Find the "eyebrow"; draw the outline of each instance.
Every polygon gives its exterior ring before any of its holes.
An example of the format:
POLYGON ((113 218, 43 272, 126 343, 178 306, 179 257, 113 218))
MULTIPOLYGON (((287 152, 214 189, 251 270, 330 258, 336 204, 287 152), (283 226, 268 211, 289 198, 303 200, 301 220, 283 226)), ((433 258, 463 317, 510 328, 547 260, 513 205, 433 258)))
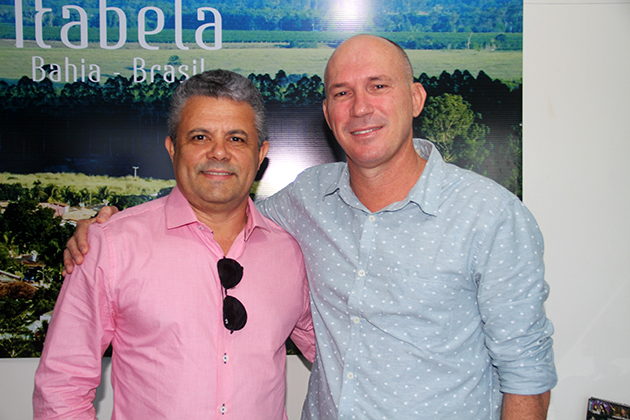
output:
MULTIPOLYGON (((186 133, 187 138, 188 137, 199 134, 210 134, 212 133, 208 130, 204 128, 193 128, 186 133)), ((240 135, 248 139, 250 137, 249 136, 248 132, 244 130, 239 128, 228 130, 227 135, 231 136, 232 135, 240 135)))
POLYGON ((185 133, 185 135, 187 138, 198 134, 209 134, 209 131, 205 129, 201 128, 194 128, 185 133))
MULTIPOLYGON (((381 81, 389 81, 393 80, 393 78, 385 74, 379 74, 377 75, 368 77, 368 82, 381 81)), ((328 89, 329 90, 337 88, 342 88, 347 86, 349 82, 339 82, 331 85, 328 89)))
POLYGON ((246 138, 247 139, 249 139, 249 133, 246 131, 238 128, 236 129, 229 130, 227 134, 230 135, 240 135, 246 138))

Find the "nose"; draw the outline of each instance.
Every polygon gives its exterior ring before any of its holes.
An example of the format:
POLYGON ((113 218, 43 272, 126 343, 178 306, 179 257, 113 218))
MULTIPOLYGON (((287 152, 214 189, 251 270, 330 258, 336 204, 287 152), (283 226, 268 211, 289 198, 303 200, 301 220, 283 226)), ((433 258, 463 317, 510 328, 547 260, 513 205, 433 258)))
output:
POLYGON ((207 153, 207 158, 217 160, 219 161, 227 159, 229 155, 229 152, 224 141, 220 140, 216 140, 218 141, 213 141, 209 143, 209 147, 207 153))
POLYGON ((369 114, 373 112, 373 107, 370 100, 369 94, 367 92, 359 91, 354 94, 352 107, 351 108, 351 115, 355 117, 362 117, 369 114))

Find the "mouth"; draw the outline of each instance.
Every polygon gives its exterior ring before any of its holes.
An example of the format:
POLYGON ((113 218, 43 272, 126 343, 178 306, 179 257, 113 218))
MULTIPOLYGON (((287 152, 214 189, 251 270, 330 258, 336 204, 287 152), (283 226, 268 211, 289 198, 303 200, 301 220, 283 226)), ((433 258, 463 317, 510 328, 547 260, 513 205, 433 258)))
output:
POLYGON ((216 176, 227 176, 231 174, 230 172, 216 171, 202 171, 205 175, 216 176))
POLYGON ((229 179, 236 174, 228 169, 218 168, 209 168, 204 170, 200 170, 200 174, 209 180, 213 180, 217 181, 229 179))
POLYGON ((363 130, 351 131, 350 134, 355 135, 361 135, 366 134, 380 130, 382 127, 378 126, 380 127, 376 127, 363 130))

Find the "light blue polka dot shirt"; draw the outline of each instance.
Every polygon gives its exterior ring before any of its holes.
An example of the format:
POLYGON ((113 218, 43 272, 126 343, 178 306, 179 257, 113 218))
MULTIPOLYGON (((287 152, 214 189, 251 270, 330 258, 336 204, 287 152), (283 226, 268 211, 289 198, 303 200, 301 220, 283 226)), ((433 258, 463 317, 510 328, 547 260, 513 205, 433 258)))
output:
POLYGON ((317 341, 317 352, 303 414, 303 419, 416 419, 499 420, 502 393, 537 394, 550 390, 557 382, 552 349, 553 328, 542 307, 548 295, 548 284, 544 281, 543 240, 534 218, 518 199, 493 181, 445 162, 430 141, 414 140, 417 150, 428 162, 420 179, 405 199, 372 214, 350 189, 347 164, 337 163, 310 168, 279 193, 257 204, 261 210, 295 237, 302 248, 309 277, 313 318, 317 341))

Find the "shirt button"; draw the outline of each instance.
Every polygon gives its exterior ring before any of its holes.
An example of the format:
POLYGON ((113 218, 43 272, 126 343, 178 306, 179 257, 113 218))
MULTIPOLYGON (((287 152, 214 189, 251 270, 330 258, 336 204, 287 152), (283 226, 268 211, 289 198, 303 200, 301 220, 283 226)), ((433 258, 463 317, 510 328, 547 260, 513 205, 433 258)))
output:
POLYGON ((225 405, 222 405, 221 409, 220 410, 221 414, 225 414, 226 413, 226 409, 225 405))
POLYGON ((366 275, 364 274, 366 274, 364 270, 360 270, 358 273, 359 276, 362 277, 366 275))
POLYGON ((223 362, 226 363, 227 363, 229 359, 227 354, 224 354, 223 357, 223 362))
POLYGON ((348 373, 347 376, 348 379, 352 380, 354 377, 353 373, 348 373))
POLYGON ((370 222, 374 222, 376 220, 375 216, 369 216, 369 220, 370 222))
POLYGON ((360 323, 360 318, 358 317, 354 317, 353 320, 354 323, 356 324, 360 323))

